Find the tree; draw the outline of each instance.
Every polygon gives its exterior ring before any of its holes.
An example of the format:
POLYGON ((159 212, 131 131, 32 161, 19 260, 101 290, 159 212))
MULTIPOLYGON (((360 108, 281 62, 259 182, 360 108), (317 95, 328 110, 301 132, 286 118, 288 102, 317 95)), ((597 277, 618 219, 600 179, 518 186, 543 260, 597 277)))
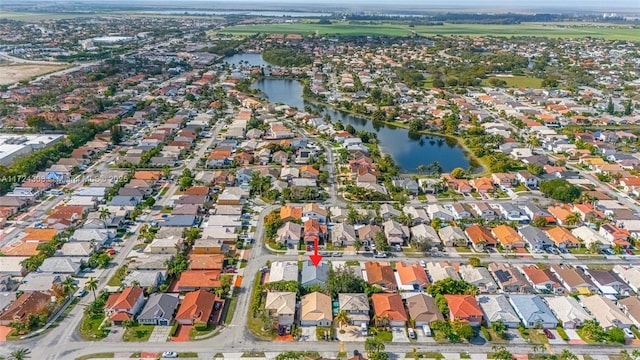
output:
POLYGON ((503 320, 499 319, 498 320, 491 322, 491 326, 492 330, 502 338, 504 338, 505 335, 507 330, 507 327, 503 320))
POLYGON ((192 186, 193 182, 194 179, 190 169, 189 168, 185 168, 182 173, 182 174, 179 179, 179 187, 181 191, 183 191, 192 186))
POLYGON ((371 354, 379 352, 384 351, 385 347, 384 343, 376 338, 368 337, 365 341, 364 348, 371 357, 371 354))
POLYGON ((363 244, 359 237, 357 237, 354 241, 353 246, 356 252, 357 255, 359 251, 362 248, 363 244))
POLYGON ((348 124, 345 128, 345 132, 346 130, 349 134, 354 135, 356 133, 356 129, 350 124, 348 124))
POLYGON ((581 219, 581 218, 580 214, 576 212, 572 212, 566 216, 564 222, 565 224, 569 226, 573 226, 579 223, 581 219))
POLYGON ((548 220, 543 216, 537 216, 537 218, 536 216, 532 222, 532 225, 539 228, 542 228, 548 225, 548 220))
POLYGON ((493 358, 497 360, 511 360, 513 359, 513 355, 504 347, 503 346, 499 346, 499 347, 494 345, 491 350, 495 353, 494 354, 493 358))
POLYGON ((109 209, 105 207, 105 208, 100 209, 99 215, 99 219, 102 220, 104 220, 108 218, 111 214, 111 213, 109 209))
POLYGON ((609 342, 614 343, 621 344, 625 344, 626 340, 624 331, 620 328, 614 327, 607 331, 606 335, 609 342))
POLYGON ((461 168, 458 167, 453 169, 450 174, 453 178, 458 179, 460 179, 464 177, 465 175, 465 170, 461 168))
POLYGON ((564 179, 552 179, 554 180, 542 181, 539 186, 540 191, 546 195, 556 200, 568 203, 572 203, 572 202, 580 197, 581 193, 581 189, 578 187, 573 185, 564 179))
POLYGON ((386 236, 383 231, 378 231, 374 237, 374 242, 376 246, 376 250, 379 252, 384 253, 390 251, 390 246, 386 237, 386 236))
POLYGON ((31 358, 30 354, 30 350, 27 348, 19 348, 10 353, 9 360, 22 360, 31 358))
POLYGON ((440 295, 476 295, 478 292, 478 288, 474 285, 467 282, 463 280, 456 280, 452 278, 445 278, 445 279, 437 281, 432 284, 428 287, 427 292, 433 296, 440 295))
POLYGON ((76 288, 75 281, 71 276, 67 276, 61 284, 62 284, 62 288, 64 292, 65 296, 69 296, 74 290, 76 288))
POLYGON ((607 113, 611 115, 613 115, 615 111, 615 108, 611 97, 610 96, 608 101, 607 108, 607 113))
POLYGON ((452 329, 459 337, 464 339, 468 341, 474 337, 475 333, 475 332, 472 326, 465 322, 459 321, 454 321, 452 324, 452 329))
POLYGON ((342 330, 343 325, 348 324, 350 320, 349 317, 348 313, 344 310, 340 310, 336 315, 334 318, 334 321, 339 325, 341 330, 342 330))
POLYGON ((560 360, 578 360, 578 356, 567 349, 564 349, 559 356, 558 356, 560 360))
POLYGON ((442 220, 441 219, 436 217, 437 218, 433 218, 430 222, 430 226, 435 229, 437 230, 441 228, 442 222, 442 220))
POLYGON ((476 257, 470 257, 468 262, 469 264, 470 265, 474 267, 479 267, 481 266, 481 262, 480 258, 476 257))
POLYGON ((369 354, 369 359, 372 360, 387 360, 389 359, 389 355, 385 352, 374 352, 376 353, 369 354))
POLYGON ((276 212, 272 212, 264 218, 264 223, 265 235, 267 239, 274 239, 277 234, 277 230, 281 227, 283 223, 278 213, 276 212))
POLYGON ((418 165, 417 170, 418 174, 423 174, 426 170, 427 167, 423 164, 419 164, 421 165, 418 165))
POLYGON ((326 284, 326 288, 330 295, 334 298, 340 293, 362 293, 365 289, 365 281, 361 278, 356 276, 351 268, 340 267, 336 269, 330 268, 328 278, 326 284))

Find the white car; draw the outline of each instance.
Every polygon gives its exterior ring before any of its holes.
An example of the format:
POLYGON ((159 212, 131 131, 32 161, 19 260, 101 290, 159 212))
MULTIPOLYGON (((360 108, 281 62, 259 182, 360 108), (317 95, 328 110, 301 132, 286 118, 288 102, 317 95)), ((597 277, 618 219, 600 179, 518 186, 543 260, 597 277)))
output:
POLYGON ((624 328, 623 330, 626 336, 630 339, 634 339, 635 337, 634 333, 628 328, 624 328))
POLYGON ((170 351, 168 352, 163 352, 162 354, 162 358, 177 358, 178 356, 179 355, 175 352, 170 351))
POLYGON ((87 290, 86 290, 82 288, 83 289, 78 289, 74 295, 74 296, 79 298, 85 296, 87 294, 87 290))
POLYGON ((426 268, 426 262, 424 260, 420 260, 419 264, 420 264, 421 267, 426 268))

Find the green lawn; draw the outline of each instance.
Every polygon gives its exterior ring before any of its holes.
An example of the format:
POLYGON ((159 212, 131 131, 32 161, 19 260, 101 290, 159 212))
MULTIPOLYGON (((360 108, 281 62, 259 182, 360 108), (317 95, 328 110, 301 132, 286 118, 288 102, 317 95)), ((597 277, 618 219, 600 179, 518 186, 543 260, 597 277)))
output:
POLYGON ((109 280, 107 284, 109 286, 119 287, 122 283, 122 281, 126 276, 128 272, 127 265, 124 265, 119 268, 109 280))
POLYGON ((233 318, 237 303, 237 296, 233 296, 229 301, 229 305, 227 309, 227 311, 224 322, 226 325, 230 324, 230 323, 233 318))
MULTIPOLYGON (((509 77, 489 77, 483 80, 483 86, 490 86, 488 80, 494 78, 505 81, 506 83, 506 87, 521 88, 540 88, 542 84, 542 80, 541 79, 525 76, 513 76, 509 77)), ((513 190, 515 191, 528 191, 523 185, 521 190, 520 187, 513 190)))
POLYGON ((144 342, 148 341, 151 334, 156 326, 148 325, 139 325, 132 327, 126 328, 126 329, 123 335, 123 341, 128 342, 144 342))
POLYGON ((604 24, 554 23, 528 23, 509 25, 479 24, 446 24, 439 26, 419 26, 411 27, 407 24, 382 22, 371 24, 364 22, 337 22, 327 25, 305 22, 291 24, 239 25, 226 28, 220 32, 243 35, 249 35, 257 33, 290 33, 332 35, 373 35, 406 36, 414 33, 427 36, 440 35, 497 36, 527 36, 561 38, 577 38, 592 37, 622 40, 640 40, 640 28, 625 28, 620 26, 604 24))
POLYGON ((178 358, 198 358, 198 353, 194 352, 182 352, 178 353, 178 358))
POLYGON ((80 336, 84 339, 88 341, 93 341, 102 339, 106 337, 108 333, 108 329, 100 329, 100 326, 106 316, 102 315, 95 317, 90 317, 85 315, 81 323, 79 331, 80 336))
POLYGON ((569 341, 569 338, 566 332, 562 326, 558 326, 556 329, 558 332, 560 337, 565 341, 569 341))
POLYGON ((375 337, 379 340, 383 342, 391 342, 393 339, 393 335, 390 331, 382 330, 376 330, 376 334, 375 337))
POLYGON ((78 357, 74 360, 84 360, 95 359, 110 358, 114 358, 115 354, 112 352, 106 352, 104 353, 98 353, 90 354, 78 357))
POLYGON ((470 253, 472 252, 470 248, 466 247, 456 246, 455 248, 457 253, 470 253))

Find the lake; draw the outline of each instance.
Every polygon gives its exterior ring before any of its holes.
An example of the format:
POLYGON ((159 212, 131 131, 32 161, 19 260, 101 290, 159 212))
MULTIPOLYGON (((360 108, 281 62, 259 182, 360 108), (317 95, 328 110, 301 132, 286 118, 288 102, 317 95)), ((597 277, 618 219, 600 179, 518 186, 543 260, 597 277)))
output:
MULTIPOLYGON (((322 113, 330 116, 333 122, 340 121, 345 125, 350 124, 357 130, 363 130, 376 133, 383 153, 389 154, 400 167, 402 172, 409 173, 416 173, 418 165, 427 165, 435 161, 440 163, 444 171, 448 172, 457 167, 468 169, 472 163, 455 139, 430 135, 421 135, 409 134, 408 130, 373 121, 329 108, 323 108, 322 113)), ((301 109, 310 104, 303 101, 302 94, 303 86, 299 81, 287 79, 262 79, 251 86, 260 90, 271 102, 284 104, 301 109)), ((245 60, 256 66, 264 66, 260 63, 266 64, 260 54, 238 54, 226 59, 230 63, 238 63, 245 60)))

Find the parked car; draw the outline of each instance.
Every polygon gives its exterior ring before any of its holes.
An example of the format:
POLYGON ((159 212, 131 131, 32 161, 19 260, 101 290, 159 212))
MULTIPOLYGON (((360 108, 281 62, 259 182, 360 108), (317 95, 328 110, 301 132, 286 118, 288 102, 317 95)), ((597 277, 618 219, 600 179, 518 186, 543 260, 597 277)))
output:
POLYGON ((413 328, 408 328, 408 335, 410 339, 416 339, 416 334, 413 328))
POLYGON ((630 339, 634 339, 635 337, 634 333, 628 328, 623 328, 623 330, 625 334, 626 337, 630 339))
POLYGON ((376 258, 387 258, 387 254, 385 253, 375 253, 374 256, 376 258))
POLYGON ((80 298, 78 297, 82 297, 86 295, 87 294, 87 290, 86 290, 82 288, 83 289, 78 289, 74 295, 74 296, 80 298))
POLYGON ((419 264, 420 264, 421 267, 426 268, 426 262, 424 260, 420 260, 419 264))
POLYGON ((554 339, 554 335, 547 329, 543 329, 544 334, 545 334, 548 339, 554 339))
POLYGON ((179 355, 175 352, 170 351, 166 352, 163 352, 162 354, 162 358, 177 358, 178 356, 179 355))

